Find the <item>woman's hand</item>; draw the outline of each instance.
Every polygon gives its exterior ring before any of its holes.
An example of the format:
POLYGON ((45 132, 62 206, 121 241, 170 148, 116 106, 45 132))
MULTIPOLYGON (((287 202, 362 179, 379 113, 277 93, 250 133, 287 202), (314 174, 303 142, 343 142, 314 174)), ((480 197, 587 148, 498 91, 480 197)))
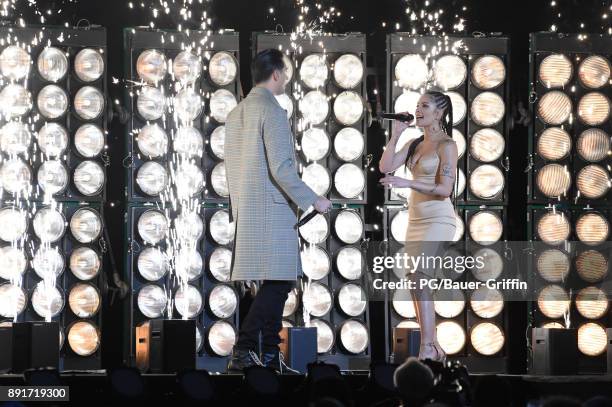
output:
MULTIPOLYGON (((399 137, 403 131, 407 129, 411 123, 407 123, 399 120, 394 120, 392 123, 392 135, 396 137, 399 137)), ((399 114, 408 114, 408 112, 402 112, 399 114)))
POLYGON ((412 185, 412 181, 398 176, 388 175, 378 181, 386 188, 410 188, 412 185))

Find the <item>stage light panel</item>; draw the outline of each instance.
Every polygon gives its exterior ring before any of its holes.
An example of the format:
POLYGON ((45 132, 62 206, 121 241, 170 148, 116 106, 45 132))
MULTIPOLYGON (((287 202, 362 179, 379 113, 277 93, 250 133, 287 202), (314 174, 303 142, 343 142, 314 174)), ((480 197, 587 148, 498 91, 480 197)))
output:
POLYGON ((230 30, 210 35, 204 32, 194 31, 188 34, 159 30, 130 29, 125 31, 125 55, 129 63, 126 75, 139 84, 130 93, 126 88, 125 99, 130 111, 130 118, 126 136, 129 159, 128 196, 132 202, 167 201, 176 196, 182 199, 196 199, 208 203, 228 203, 227 189, 224 180, 224 155, 225 123, 228 113, 240 102, 238 35, 230 30), (197 48, 190 46, 195 41, 205 45, 197 48))
POLYGON ((106 37, 104 29, 93 29, 86 36, 81 29, 45 28, 42 40, 38 29, 26 27, 14 30, 15 41, 30 45, 26 48, 8 43, 1 51, 0 66, 4 76, 14 81, 0 90, 3 118, 1 124, 0 151, 8 156, 0 166, 6 198, 26 198, 32 201, 42 201, 45 195, 51 196, 58 201, 99 201, 104 199, 105 169, 106 156, 104 152, 107 126, 105 107, 106 103, 106 78, 105 73, 106 37), (22 156, 26 161, 7 159, 16 155, 22 156), (98 130, 95 135, 86 130, 93 127, 98 130), (81 165, 89 159, 90 163, 81 165))
MULTIPOLYGON (((509 96, 509 85, 507 75, 509 52, 508 40, 504 38, 457 38, 465 43, 465 49, 459 49, 455 52, 443 52, 438 55, 426 55, 426 51, 437 47, 435 37, 419 37, 398 33, 389 36, 387 49, 389 78, 387 82, 388 106, 394 105, 394 112, 406 111, 414 113, 418 99, 428 89, 440 90, 450 97, 453 110, 453 138, 457 144, 459 158, 457 171, 460 184, 457 190, 457 202, 461 204, 498 204, 507 202, 507 175, 508 161, 507 140, 509 129, 507 123, 509 96), (484 163, 496 167, 495 176, 496 180, 494 190, 484 191, 477 188, 479 181, 475 179, 470 182, 475 188, 465 188, 465 174, 472 174, 476 171, 486 172, 488 167, 480 168, 484 163)), ((407 202, 410 192, 393 188, 386 197, 386 203, 407 202)), ((393 175, 409 178, 409 172, 401 168, 393 175)), ((416 138, 421 135, 420 129, 410 128, 416 138)), ((397 142, 400 149, 405 144, 397 142)))
POLYGON ((530 88, 532 101, 531 108, 532 120, 529 127, 530 137, 529 151, 531 155, 529 166, 529 204, 543 204, 560 202, 570 204, 609 205, 609 167, 610 147, 609 127, 612 92, 603 85, 609 82, 610 63, 608 58, 609 48, 606 39, 596 35, 585 43, 572 36, 557 37, 544 33, 531 34, 530 66, 532 82, 530 88))
POLYGON ((253 55, 267 48, 276 48, 284 52, 288 78, 285 94, 277 97, 280 105, 285 109, 297 141, 295 151, 299 153, 297 166, 303 178, 318 194, 326 196, 335 203, 362 204, 367 203, 367 191, 365 187, 361 188, 360 179, 365 179, 367 116, 365 112, 365 101, 367 97, 365 79, 365 35, 352 33, 344 35, 322 35, 314 42, 298 40, 299 46, 295 47, 289 35, 282 34, 254 33, 253 38, 254 45, 253 55), (349 185, 343 181, 344 172, 357 170, 362 174, 358 179, 359 186, 349 185), (356 167, 345 167, 338 173, 343 164, 351 164, 356 167))
MULTIPOLYGON (((3 271, 0 276, 0 315, 13 319, 18 322, 52 320, 60 323, 60 337, 64 336, 63 327, 69 327, 80 322, 86 322, 93 327, 101 326, 101 305, 104 297, 101 288, 100 271, 104 264, 99 240, 103 226, 100 204, 83 202, 79 203, 67 202, 46 205, 33 201, 27 207, 20 207, 24 202, 15 202, 9 205, 0 201, 0 230, 11 228, 11 233, 0 234, 0 251, 3 257, 0 261, 3 271)), ((64 369, 80 367, 93 369, 101 367, 100 334, 98 329, 98 342, 87 351, 80 351, 77 345, 59 349, 64 369)))
POLYGON ((239 294, 229 285, 234 231, 229 222, 229 211, 222 206, 205 205, 196 212, 188 211, 163 211, 150 204, 132 205, 128 210, 128 231, 129 243, 126 251, 128 279, 134 288, 131 298, 132 306, 126 305, 126 312, 131 315, 128 329, 130 333, 125 349, 128 355, 135 353, 135 328, 148 320, 160 318, 194 319, 196 323, 196 340, 200 342, 197 347, 196 362, 198 366, 224 371, 237 337, 239 294))

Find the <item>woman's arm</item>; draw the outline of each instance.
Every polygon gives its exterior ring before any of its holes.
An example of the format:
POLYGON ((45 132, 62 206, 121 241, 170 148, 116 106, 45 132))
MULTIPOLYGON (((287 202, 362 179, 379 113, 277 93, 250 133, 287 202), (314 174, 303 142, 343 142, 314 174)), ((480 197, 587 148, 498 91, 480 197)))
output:
POLYGON ((396 152, 396 146, 400 136, 404 130, 409 126, 403 122, 395 121, 393 123, 392 135, 384 151, 379 164, 379 169, 381 173, 389 173, 394 171, 405 163, 409 146, 413 140, 406 143, 400 150, 396 152))

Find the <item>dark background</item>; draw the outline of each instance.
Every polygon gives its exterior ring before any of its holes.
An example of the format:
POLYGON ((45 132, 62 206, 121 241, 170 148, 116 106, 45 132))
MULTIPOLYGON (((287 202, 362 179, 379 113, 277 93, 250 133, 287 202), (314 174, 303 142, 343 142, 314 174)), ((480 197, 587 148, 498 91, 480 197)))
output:
MULTIPOLYGON (((585 32, 601 32, 601 17, 605 2, 601 0, 557 0, 558 5, 553 9, 549 0, 528 1, 524 0, 473 0, 469 2, 453 0, 431 0, 434 5, 445 10, 447 28, 455 13, 466 19, 465 36, 477 31, 485 33, 501 33, 511 38, 511 66, 509 72, 511 87, 511 111, 515 119, 520 118, 518 106, 528 107, 528 68, 529 32, 548 30, 552 23, 556 24, 560 32, 578 32, 581 22, 585 23, 585 32)), ((159 7, 158 1, 145 1, 146 7, 142 8, 136 0, 133 9, 129 9, 127 0, 80 0, 75 2, 38 0, 37 7, 41 10, 53 9, 55 13, 46 19, 49 24, 75 24, 81 19, 106 27, 108 38, 108 76, 116 78, 123 78, 123 28, 148 25, 153 19, 157 28, 176 28, 179 21, 176 9, 154 20, 151 8, 159 7)), ((368 69, 378 74, 379 91, 384 104, 385 98, 385 38, 388 33, 397 31, 394 23, 400 23, 400 31, 408 31, 412 28, 405 13, 406 0, 322 0, 324 6, 334 5, 343 14, 322 28, 330 32, 362 32, 368 35, 368 69)), ((207 5, 213 29, 228 28, 240 32, 241 52, 241 79, 244 95, 251 88, 251 81, 249 69, 251 32, 269 30, 292 32, 298 13, 292 0, 213 0, 207 5), (268 12, 272 6, 274 13, 268 12)), ((117 265, 122 268, 124 217, 124 168, 121 162, 126 155, 123 126, 116 120, 112 123, 108 141, 111 158, 108 177, 106 220, 117 265)), ((525 226, 526 200, 527 128, 516 123, 509 137, 510 159, 508 220, 506 226, 508 240, 524 240, 526 236, 525 226)), ((105 303, 103 330, 103 365, 108 368, 121 364, 121 339, 123 330, 121 310, 121 301, 118 297, 105 303)), ((375 207, 384 203, 383 190, 376 187, 380 174, 376 171, 370 176, 366 217, 368 223, 381 223, 382 215, 375 207)), ((378 345, 383 340, 382 303, 371 303, 373 349, 385 349, 378 345)), ((368 132, 368 152, 374 155, 373 166, 377 167, 385 138, 376 122, 368 132)), ((516 362, 510 367, 517 372, 522 370, 525 353, 524 334, 511 335, 510 348, 516 362)), ((509 307, 510 319, 516 327, 525 327, 527 315, 525 303, 510 302, 509 307)), ((23 7, 16 13, 22 15, 27 23, 40 23, 32 8, 23 7)), ((123 100, 123 84, 109 85, 110 100, 123 100)), ((197 20, 201 14, 202 5, 191 5, 197 20)), ((184 26, 196 29, 200 25, 196 22, 183 22, 184 26)), ((383 239, 380 233, 371 236, 372 240, 383 239)), ((377 359, 384 358, 383 354, 377 352, 372 355, 377 359)))

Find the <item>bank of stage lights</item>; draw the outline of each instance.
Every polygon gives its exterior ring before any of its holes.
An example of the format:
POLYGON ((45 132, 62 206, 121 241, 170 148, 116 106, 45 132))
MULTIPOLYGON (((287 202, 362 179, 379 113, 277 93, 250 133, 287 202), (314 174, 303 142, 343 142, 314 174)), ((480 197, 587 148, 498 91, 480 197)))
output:
POLYGON ((129 199, 126 264, 126 273, 132 287, 132 301, 126 308, 128 339, 124 350, 127 361, 135 362, 135 328, 152 319, 169 318, 187 318, 196 320, 196 366, 224 372, 237 337, 239 296, 230 281, 233 234, 229 224, 228 193, 224 161, 225 121, 228 114, 239 102, 238 33, 228 32, 208 36, 203 32, 193 31, 188 34, 160 30, 126 29, 126 45, 127 77, 137 84, 125 98, 132 112, 128 128, 127 147, 132 158, 128 170, 128 195, 129 199), (179 209, 165 215, 161 203, 176 199, 177 195, 199 203, 200 209, 185 216, 179 209), (173 230, 198 244, 190 256, 174 256, 171 252, 173 230), (188 283, 178 284, 177 275, 185 275, 188 283), (176 273, 170 273, 171 261, 176 273), (175 195, 167 194, 172 189, 175 195))
POLYGON ((529 214, 530 238, 540 242, 534 254, 532 264, 538 284, 537 300, 533 301, 534 326, 557 328, 570 327, 578 329, 578 348, 581 354, 580 367, 582 371, 601 371, 605 369, 605 356, 607 345, 606 328, 610 327, 608 295, 598 286, 607 279, 611 213, 610 190, 610 169, 612 123, 610 116, 612 89, 609 37, 589 34, 586 39, 541 33, 531 35, 531 95, 532 123, 530 130, 529 214))
POLYGON ((180 33, 175 33, 173 39, 171 32, 165 32, 127 29, 126 33, 131 39, 126 56, 129 65, 128 76, 139 85, 135 86, 128 101, 131 107, 130 136, 128 140, 128 149, 132 159, 128 181, 128 193, 130 201, 149 201, 169 199, 161 195, 174 177, 178 193, 208 202, 227 203, 229 195, 224 160, 225 122, 228 114, 237 104, 239 100, 238 33, 214 34, 205 42, 203 33, 193 33, 186 37, 180 33), (193 42, 196 46, 192 49, 183 49, 182 42, 188 45, 193 42), (169 164, 173 159, 177 163, 172 175, 169 164), (202 50, 197 47, 202 43, 206 44, 202 50), (167 36, 166 41, 159 40, 163 35, 167 36))
POLYGON ((17 28, 0 28, 0 134, 0 325, 26 321, 58 321, 60 328, 60 369, 101 368, 101 322, 103 251, 99 241, 103 231, 102 207, 105 194, 106 130, 106 34, 104 29, 79 29, 39 27, 17 28))
POLYGON ((55 200, 101 201, 104 197, 105 175, 106 114, 105 35, 105 30, 92 30, 88 32, 65 29, 76 37, 61 43, 51 36, 61 31, 45 29, 42 41, 32 44, 37 32, 44 32, 36 29, 16 29, 18 42, 14 44, 4 43, 0 56, 0 73, 2 77, 2 89, 0 93, 0 112, 2 123, 0 130, 0 150, 2 157, 0 164, 0 180, 3 200, 24 198, 42 200, 43 195, 53 196, 55 200))
POLYGON ((281 49, 286 54, 285 61, 288 77, 285 94, 276 98, 284 109, 296 136, 296 148, 299 171, 303 180, 318 194, 327 197, 336 205, 329 214, 320 214, 299 229, 302 265, 304 270, 303 286, 291 293, 285 305, 283 326, 304 326, 305 308, 311 325, 317 327, 319 359, 338 364, 343 369, 368 370, 370 356, 370 325, 368 304, 363 282, 365 261, 360 247, 365 232, 363 204, 367 201, 366 178, 366 136, 367 126, 365 112, 365 36, 361 34, 325 35, 296 41, 293 48, 290 35, 257 33, 253 37, 253 53, 269 48, 281 49))
MULTIPOLYGON (((414 112, 419 98, 426 89, 435 88, 450 96, 453 109, 453 136, 458 148, 458 181, 455 188, 457 207, 457 230, 453 239, 457 253, 465 253, 466 248, 472 252, 489 256, 486 268, 473 275, 470 270, 462 274, 453 273, 452 278, 484 281, 502 276, 504 263, 498 251, 487 246, 504 239, 506 219, 508 150, 509 53, 509 40, 505 38, 451 37, 448 42, 449 49, 433 57, 425 53, 440 46, 440 38, 417 37, 399 33, 389 35, 387 42, 387 105, 395 112, 414 112), (464 45, 453 53, 450 48, 457 40, 464 45)), ((449 299, 435 301, 435 308, 438 318, 437 337, 446 353, 462 360, 474 371, 503 371, 507 369, 507 314, 504 309, 504 297, 500 291, 488 289, 481 289, 468 293, 458 291, 449 299)), ((393 248, 405 241, 408 219, 409 189, 393 188, 386 194, 383 225, 385 237, 393 248)), ((387 354, 390 355, 394 327, 418 328, 413 304, 409 298, 390 298, 386 301, 387 319, 387 354)), ((421 129, 410 127, 401 134, 397 147, 397 151, 409 141, 421 135, 421 129)), ((396 170, 395 175, 407 178, 412 177, 409 171, 403 166, 396 170)))
POLYGON ((187 284, 171 286, 172 278, 169 273, 170 261, 166 253, 171 224, 166 215, 154 206, 137 205, 129 208, 128 223, 131 227, 127 230, 131 247, 128 253, 126 268, 131 271, 130 279, 133 292, 132 302, 128 306, 128 324, 130 328, 129 355, 133 357, 135 350, 135 332, 134 328, 150 320, 170 317, 177 319, 196 319, 196 347, 198 367, 224 371, 237 337, 239 295, 230 283, 230 267, 234 235, 229 223, 229 210, 222 208, 203 208, 200 214, 187 217, 175 216, 174 225, 192 236, 198 243, 191 256, 180 261, 174 260, 175 265, 188 280, 187 284), (175 303, 169 307, 169 301, 175 303))

